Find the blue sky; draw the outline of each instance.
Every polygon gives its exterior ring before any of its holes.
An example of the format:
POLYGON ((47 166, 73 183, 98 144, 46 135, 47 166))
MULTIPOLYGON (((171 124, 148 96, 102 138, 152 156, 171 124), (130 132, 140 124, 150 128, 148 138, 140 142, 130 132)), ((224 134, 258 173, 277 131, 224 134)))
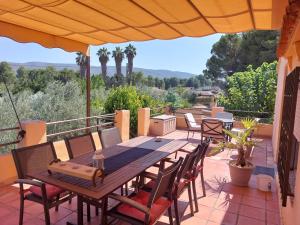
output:
MULTIPOLYGON (((134 66, 137 67, 152 69, 164 69, 187 72, 195 74, 200 74, 205 67, 206 60, 210 57, 210 51, 213 44, 220 38, 221 34, 217 34, 199 38, 182 38, 164 41, 158 40, 143 42, 131 42, 137 49, 137 55, 134 61, 134 66)), ((33 62, 33 61, 57 63, 75 63, 75 53, 69 53, 59 49, 47 49, 37 44, 30 43, 28 44, 22 44, 6 38, 0 37, 0 61, 19 62, 33 62)), ((96 53, 100 46, 92 46, 91 51, 91 65, 99 66, 99 62, 96 53)), ((122 44, 111 44, 103 45, 111 51, 117 46, 124 47, 129 43, 124 43, 122 44)), ((114 60, 110 59, 108 65, 114 66, 114 60)), ((122 64, 125 65, 125 60, 122 64)))

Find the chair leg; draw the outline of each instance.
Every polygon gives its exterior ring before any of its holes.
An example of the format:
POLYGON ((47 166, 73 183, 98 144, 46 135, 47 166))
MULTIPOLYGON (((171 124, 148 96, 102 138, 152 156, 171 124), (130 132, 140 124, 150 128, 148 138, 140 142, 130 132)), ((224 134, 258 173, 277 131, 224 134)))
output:
POLYGON ((198 212, 199 211, 198 206, 198 200, 197 202, 198 198, 197 199, 196 185, 195 180, 192 180, 192 186, 194 198, 195 208, 195 212, 198 212))
POLYGON ((49 209, 48 204, 45 204, 44 202, 44 211, 45 221, 45 225, 50 225, 50 220, 49 209))
POLYGON ((206 193, 204 180, 203 168, 200 173, 201 177, 201 181, 203 194, 204 198, 206 195, 206 193))
POLYGON ((125 195, 128 196, 128 190, 129 192, 128 184, 127 182, 125 185, 125 195))
POLYGON ((188 193, 190 208, 192 217, 193 216, 194 216, 193 202, 192 197, 191 187, 189 183, 188 185, 188 193))
POLYGON ((190 131, 188 129, 187 141, 189 138, 189 133, 190 131))
MULTIPOLYGON (((56 197, 56 202, 58 202, 60 198, 60 197, 59 193, 56 197)), ((58 203, 55 207, 55 211, 58 211, 59 207, 59 205, 58 203)))
POLYGON ((24 209, 24 198, 23 194, 21 194, 20 199, 20 207, 19 214, 20 212, 19 217, 19 225, 23 225, 23 221, 24 209))
POLYGON ((87 221, 90 222, 91 218, 90 204, 88 202, 87 204, 87 221))
POLYGON ((180 221, 178 207, 178 201, 177 197, 175 197, 174 202, 174 207, 175 215, 176 225, 180 225, 180 221))
POLYGON ((121 187, 121 196, 124 196, 123 188, 123 184, 121 187))
POLYGON ((172 210, 171 205, 168 209, 169 223, 171 225, 173 225, 172 210))
POLYGON ((96 206, 95 209, 95 213, 97 217, 99 214, 99 207, 96 206))
POLYGON ((72 202, 72 192, 69 193, 70 196, 68 201, 70 205, 72 202))

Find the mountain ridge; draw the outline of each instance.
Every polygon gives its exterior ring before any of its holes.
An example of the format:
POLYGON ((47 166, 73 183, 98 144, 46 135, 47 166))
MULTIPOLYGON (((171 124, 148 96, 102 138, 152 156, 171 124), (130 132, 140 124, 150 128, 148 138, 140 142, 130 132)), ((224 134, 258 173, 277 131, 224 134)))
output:
MULTIPOLYGON (((77 71, 79 70, 79 66, 75 64, 59 63, 37 62, 15 63, 17 62, 8 62, 15 72, 19 67, 23 66, 28 69, 40 69, 45 68, 51 66, 58 70, 68 69, 72 70, 77 71)), ((188 78, 196 75, 191 73, 186 72, 169 70, 161 69, 148 69, 144 68, 134 67, 133 70, 135 72, 143 72, 144 75, 150 75, 154 77, 165 78, 175 77, 180 78, 188 78)), ((91 74, 99 74, 101 70, 100 66, 91 66, 91 74)), ((108 66, 107 69, 108 75, 111 76, 115 74, 116 73, 115 66, 108 66)), ((122 73, 126 75, 126 67, 122 65, 122 73)))

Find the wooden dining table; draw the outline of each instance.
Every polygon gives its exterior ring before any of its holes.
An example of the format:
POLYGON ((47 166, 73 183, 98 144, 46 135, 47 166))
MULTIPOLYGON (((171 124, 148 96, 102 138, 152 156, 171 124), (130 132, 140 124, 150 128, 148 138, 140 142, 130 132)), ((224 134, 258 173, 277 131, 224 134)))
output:
MULTIPOLYGON (((54 172, 51 176, 47 171, 29 174, 29 176, 35 179, 54 185, 71 192, 77 195, 77 225, 83 225, 83 202, 93 202, 98 203, 102 201, 101 205, 102 213, 102 219, 101 224, 106 224, 105 217, 104 215, 107 207, 107 196, 114 191, 140 174, 147 169, 185 146, 188 142, 184 139, 170 139, 145 136, 140 136, 102 150, 104 157, 105 173, 105 177, 103 180, 97 179, 95 187, 91 181, 90 181, 54 172)), ((91 165, 93 153, 89 152, 69 161, 85 165, 91 165)))

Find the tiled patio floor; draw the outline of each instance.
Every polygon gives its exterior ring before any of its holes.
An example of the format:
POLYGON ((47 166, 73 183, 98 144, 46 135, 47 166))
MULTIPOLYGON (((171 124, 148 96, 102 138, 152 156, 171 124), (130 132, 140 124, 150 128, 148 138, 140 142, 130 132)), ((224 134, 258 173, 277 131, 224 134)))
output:
MULTIPOLYGON (((231 184, 229 175, 228 160, 236 153, 225 151, 215 156, 206 158, 204 170, 207 196, 203 198, 200 180, 197 180, 199 211, 192 218, 188 205, 188 198, 187 193, 183 193, 180 199, 180 211, 182 216, 182 220, 181 224, 186 225, 246 225, 280 225, 278 202, 275 184, 272 185, 272 192, 267 193, 256 190, 256 179, 253 174, 248 188, 238 187, 231 184)), ((7 186, 0 188, 0 224, 11 225, 18 225, 18 216, 19 200, 18 191, 17 187, 7 186)), ((72 204, 65 203, 60 207, 58 213, 51 209, 51 223, 59 225, 66 224, 67 221, 76 223, 76 199, 73 199, 72 204)), ((252 161, 255 165, 273 167, 272 158, 272 149, 270 140, 266 139, 260 142, 258 147, 256 147, 253 154, 252 161)), ((44 224, 43 217, 43 208, 39 205, 26 201, 25 208, 24 224, 37 225, 44 224)), ((168 138, 175 138, 177 139, 186 138, 187 131, 177 131, 166 136, 168 138)), ((95 216, 92 207, 92 221, 85 224, 99 224, 99 217, 95 216)), ((168 224, 168 219, 166 215, 159 221, 159 225, 168 224)), ((199 133, 189 140, 192 142, 198 142, 199 138, 199 133)))

